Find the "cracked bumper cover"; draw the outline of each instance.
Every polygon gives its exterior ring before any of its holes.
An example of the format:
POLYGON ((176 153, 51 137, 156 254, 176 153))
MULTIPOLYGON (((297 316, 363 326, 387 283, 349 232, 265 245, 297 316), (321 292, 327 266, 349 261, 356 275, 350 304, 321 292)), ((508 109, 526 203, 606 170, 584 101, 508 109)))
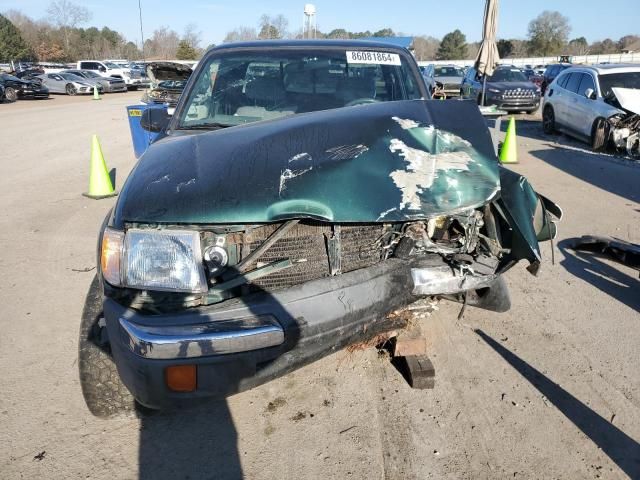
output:
POLYGON ((428 295, 438 281, 448 284, 440 293, 456 293, 450 286, 453 282, 465 289, 491 287, 495 282, 495 276, 484 276, 472 283, 460 285, 460 278, 445 275, 442 269, 422 268, 419 263, 391 259, 372 267, 329 278, 314 281, 271 294, 259 293, 207 307, 201 307, 178 313, 157 315, 147 315, 125 307, 110 299, 105 300, 104 311, 112 352, 121 377, 126 385, 140 403, 153 408, 164 408, 206 397, 222 397, 251 388, 283 375, 353 343, 370 338, 381 332, 403 327, 402 320, 387 318, 389 313, 417 299, 417 295, 428 295), (168 365, 196 364, 198 389, 191 393, 170 392, 165 385, 164 370, 168 365), (430 286, 415 284, 416 274, 419 282, 427 279, 430 286))

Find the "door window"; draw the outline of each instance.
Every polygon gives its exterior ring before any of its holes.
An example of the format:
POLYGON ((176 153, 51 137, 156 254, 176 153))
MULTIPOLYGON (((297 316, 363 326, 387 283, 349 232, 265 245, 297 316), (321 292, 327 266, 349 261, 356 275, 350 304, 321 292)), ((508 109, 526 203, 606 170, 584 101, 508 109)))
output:
POLYGON ((594 91, 596 90, 595 85, 595 83, 591 75, 587 74, 582 74, 582 79, 578 89, 578 94, 584 96, 586 95, 586 90, 590 89, 594 91))
POLYGON ((571 73, 567 83, 566 85, 566 89, 574 93, 577 93, 579 88, 583 73, 571 73))
POLYGON ((566 75, 562 75, 558 80, 557 83, 560 87, 565 88, 567 88, 566 87, 570 74, 566 75))

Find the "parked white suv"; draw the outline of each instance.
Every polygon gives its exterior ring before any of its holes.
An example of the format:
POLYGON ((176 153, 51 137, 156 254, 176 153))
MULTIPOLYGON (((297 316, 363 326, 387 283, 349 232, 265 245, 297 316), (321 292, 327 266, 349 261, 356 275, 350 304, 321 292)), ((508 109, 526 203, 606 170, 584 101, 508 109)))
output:
POLYGON ((77 69, 93 71, 104 77, 113 77, 123 79, 129 89, 136 89, 140 86, 144 86, 149 82, 141 77, 140 72, 108 61, 82 60, 77 62, 77 69))
POLYGON ((640 65, 622 64, 607 64, 588 66, 574 66, 564 71, 554 79, 547 89, 544 99, 543 116, 543 128, 546 134, 558 130, 584 141, 590 142, 594 150, 599 150, 612 145, 619 149, 626 149, 631 155, 637 153, 640 124, 640 65))

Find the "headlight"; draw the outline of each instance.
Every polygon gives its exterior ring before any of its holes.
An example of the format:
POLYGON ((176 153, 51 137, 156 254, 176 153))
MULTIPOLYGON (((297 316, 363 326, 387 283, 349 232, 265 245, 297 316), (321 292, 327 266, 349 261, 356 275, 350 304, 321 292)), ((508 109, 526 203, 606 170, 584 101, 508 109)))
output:
POLYGON ((487 91, 493 93, 500 93, 502 92, 498 89, 494 88, 488 88, 487 91))
POLYGON ((208 290, 202 259, 199 233, 194 231, 130 229, 125 233, 106 228, 103 238, 101 263, 104 279, 112 285, 141 289, 204 293, 208 290))
POLYGON ((128 77, 132 76, 131 75, 131 73, 126 71, 124 71, 123 74, 123 76, 128 77))

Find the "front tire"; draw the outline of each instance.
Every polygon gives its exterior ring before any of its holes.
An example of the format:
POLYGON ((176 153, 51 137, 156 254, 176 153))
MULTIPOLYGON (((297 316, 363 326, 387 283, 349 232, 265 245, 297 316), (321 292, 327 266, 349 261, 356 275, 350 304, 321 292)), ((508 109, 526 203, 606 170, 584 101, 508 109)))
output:
POLYGON ((76 95, 77 91, 75 86, 72 84, 67 84, 65 88, 66 93, 71 96, 76 95))
POLYGON ((555 133, 556 128, 555 127, 555 114, 553 109, 550 105, 544 106, 542 122, 543 126, 543 130, 545 134, 551 134, 555 133))
POLYGON ((133 397, 120 379, 116 366, 110 354, 109 344, 103 340, 104 328, 98 324, 103 317, 102 306, 102 292, 97 276, 95 276, 87 294, 81 320, 78 359, 80 382, 85 403, 92 414, 98 417, 109 417, 123 412, 134 411, 136 405, 133 397))
POLYGON ((10 87, 6 87, 5 92, 5 98, 8 102, 12 103, 16 101, 18 98, 17 92, 14 88, 10 87))
POLYGON ((601 117, 601 118, 596 119, 592 128, 591 142, 592 146, 592 150, 597 152, 604 150, 607 144, 608 139, 610 130, 609 122, 605 119, 601 117))

